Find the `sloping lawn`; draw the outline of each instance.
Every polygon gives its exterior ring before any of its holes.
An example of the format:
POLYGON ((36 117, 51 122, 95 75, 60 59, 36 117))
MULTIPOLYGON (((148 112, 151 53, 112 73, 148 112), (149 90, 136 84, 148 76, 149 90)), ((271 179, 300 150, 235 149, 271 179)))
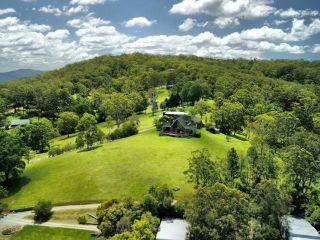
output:
POLYGON ((94 232, 83 230, 68 229, 62 228, 54 228, 39 226, 25 226, 22 230, 10 238, 10 240, 90 240, 97 239, 93 236, 90 235, 94 233, 94 232))
POLYGON ((245 152, 249 146, 248 141, 242 141, 232 138, 227 142, 223 134, 214 135, 202 129, 202 138, 176 138, 164 136, 160 137, 155 129, 138 135, 105 144, 91 151, 73 152, 35 162, 28 165, 25 171, 24 183, 17 187, 9 198, 3 200, 13 209, 27 207, 33 207, 39 199, 51 200, 54 204, 89 202, 115 198, 132 197, 137 199, 142 198, 152 184, 167 184, 171 187, 178 187, 182 189, 176 194, 178 198, 189 194, 192 190, 192 186, 186 183, 184 173, 187 167, 187 160, 190 156, 191 151, 208 147, 214 158, 224 161, 227 151, 234 146, 240 154, 245 152))

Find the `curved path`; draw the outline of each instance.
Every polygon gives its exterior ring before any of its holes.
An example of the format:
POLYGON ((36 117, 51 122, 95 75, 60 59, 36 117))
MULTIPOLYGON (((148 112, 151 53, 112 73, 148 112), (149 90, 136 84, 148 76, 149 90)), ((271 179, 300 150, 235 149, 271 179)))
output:
MULTIPOLYGON (((68 224, 65 223, 53 222, 36 223, 32 220, 30 219, 26 219, 26 217, 32 215, 32 211, 25 211, 23 212, 11 213, 6 216, 2 218, 0 218, 0 224, 1 228, 6 227, 19 225, 23 226, 28 225, 34 225, 52 227, 57 227, 66 228, 77 229, 94 231, 98 232, 97 226, 93 225, 68 224)), ((53 207, 52 212, 58 211, 70 210, 87 209, 91 209, 96 208, 100 205, 98 204, 88 204, 84 205, 73 205, 61 206, 53 207)))

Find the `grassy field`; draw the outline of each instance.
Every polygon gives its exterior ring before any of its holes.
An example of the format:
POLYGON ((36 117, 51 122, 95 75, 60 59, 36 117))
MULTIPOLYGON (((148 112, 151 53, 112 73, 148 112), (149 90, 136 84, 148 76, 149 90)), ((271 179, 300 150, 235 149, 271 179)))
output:
POLYGON ((79 230, 60 228, 54 228, 39 226, 25 226, 22 230, 10 238, 10 240, 65 240, 90 240, 97 239, 93 236, 90 235, 95 233, 94 232, 83 230, 79 230))
POLYGON ((190 194, 192 186, 186 183, 183 172, 187 167, 187 160, 190 156, 191 151, 202 148, 208 148, 214 157, 224 161, 227 151, 233 146, 242 154, 249 146, 248 142, 232 138, 228 143, 223 134, 214 135, 202 129, 202 138, 174 138, 164 136, 160 137, 155 129, 135 136, 107 143, 91 151, 73 152, 31 163, 25 170, 25 177, 16 184, 9 197, 3 200, 12 209, 34 206, 39 199, 49 200, 56 204, 69 203, 92 202, 115 198, 132 197, 138 199, 144 196, 151 184, 167 184, 171 187, 180 187, 181 191, 177 192, 177 198, 190 194))
MULTIPOLYGON (((151 128, 154 126, 154 120, 159 117, 162 111, 159 110, 159 111, 153 115, 152 117, 150 105, 143 114, 138 115, 140 121, 139 130, 143 130, 151 128)), ((53 147, 63 147, 67 145, 75 145, 76 137, 77 137, 77 133, 73 134, 70 134, 70 136, 62 136, 55 138, 50 141, 50 146, 53 147)), ((169 93, 167 89, 164 87, 160 87, 162 88, 157 88, 158 95, 158 99, 159 105, 165 98, 169 97, 169 93)), ((108 134, 117 127, 115 125, 113 129, 108 129, 105 122, 103 122, 96 125, 106 134, 108 134)), ((37 159, 42 158, 47 156, 48 154, 46 151, 45 153, 37 154, 33 156, 33 159, 37 159)))

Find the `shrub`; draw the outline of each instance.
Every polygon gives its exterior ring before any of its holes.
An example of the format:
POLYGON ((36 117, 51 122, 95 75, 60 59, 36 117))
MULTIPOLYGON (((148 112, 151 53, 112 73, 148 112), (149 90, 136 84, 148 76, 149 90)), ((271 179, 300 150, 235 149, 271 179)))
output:
POLYGON ((72 144, 67 144, 67 145, 61 148, 59 147, 52 147, 49 151, 48 153, 49 157, 52 157, 63 154, 63 153, 72 151, 72 150, 76 149, 76 146, 72 144))
POLYGON ((53 157, 59 155, 61 155, 63 153, 63 149, 62 149, 58 147, 54 147, 50 148, 50 149, 48 153, 49 157, 53 157))
POLYGON ((20 230, 20 227, 18 226, 13 226, 15 227, 10 227, 3 230, 2 231, 2 235, 12 235, 16 233, 16 232, 20 230))
POLYGON ((39 201, 35 207, 34 208, 34 214, 35 212, 34 220, 38 222, 43 222, 49 220, 52 214, 52 203, 49 201, 39 201))
POLYGON ((107 135, 107 139, 112 140, 114 140, 127 137, 138 134, 138 125, 131 121, 125 123, 119 128, 113 131, 111 134, 107 135))
POLYGON ((77 218, 79 224, 86 224, 87 222, 86 216, 82 215, 84 216, 79 216, 78 219, 77 218))

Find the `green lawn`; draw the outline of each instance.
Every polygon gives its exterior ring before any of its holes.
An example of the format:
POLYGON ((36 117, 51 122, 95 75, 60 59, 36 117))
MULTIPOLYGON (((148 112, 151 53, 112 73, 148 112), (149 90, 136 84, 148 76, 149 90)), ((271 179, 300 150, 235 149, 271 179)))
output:
POLYGON ((132 197, 138 199, 144 196, 151 184, 167 184, 171 187, 179 186, 182 190, 176 193, 178 198, 190 193, 192 189, 191 185, 186 183, 183 172, 187 167, 187 161, 191 151, 202 148, 208 148, 214 157, 223 161, 229 148, 234 147, 243 153, 249 147, 249 143, 232 138, 227 143, 224 134, 214 135, 202 129, 202 138, 176 138, 164 136, 160 137, 155 129, 131 137, 107 143, 91 151, 73 152, 31 163, 25 170, 25 176, 12 192, 8 198, 3 200, 12 209, 34 206, 39 199, 51 200, 54 204, 70 203, 91 202, 115 198, 132 197))
POLYGON ((95 233, 94 232, 83 230, 79 230, 60 228, 54 228, 39 226, 25 226, 22 230, 10 238, 10 240, 90 240, 97 239, 93 236, 90 235, 95 233))

